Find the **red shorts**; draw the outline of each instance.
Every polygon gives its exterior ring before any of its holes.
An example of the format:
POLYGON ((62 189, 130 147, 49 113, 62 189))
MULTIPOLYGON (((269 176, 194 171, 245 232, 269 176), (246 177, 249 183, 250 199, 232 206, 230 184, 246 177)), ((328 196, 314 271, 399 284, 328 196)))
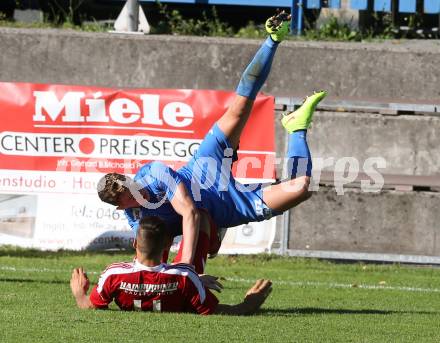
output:
MULTIPOLYGON (((199 233, 197 245, 195 254, 193 262, 195 269, 198 274, 203 274, 208 254, 213 254, 217 253, 221 246, 221 242, 219 239, 217 231, 217 226, 208 213, 210 229, 210 234, 209 238, 205 232, 201 231, 199 233)), ((182 252, 184 244, 184 239, 182 238, 178 252, 176 257, 174 258, 173 263, 179 263, 182 257, 182 252)), ((164 251, 163 262, 166 262, 168 258, 168 251, 164 251)), ((203 211, 207 213, 204 209, 203 211)))

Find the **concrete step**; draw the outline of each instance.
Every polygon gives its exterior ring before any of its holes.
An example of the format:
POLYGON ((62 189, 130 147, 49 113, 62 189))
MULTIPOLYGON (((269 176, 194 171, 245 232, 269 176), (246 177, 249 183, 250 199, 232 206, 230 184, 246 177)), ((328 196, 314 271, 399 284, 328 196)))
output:
MULTIPOLYGON (((316 168, 325 161, 327 166, 322 169, 326 172, 335 170, 365 173, 367 169, 373 167, 382 174, 420 176, 440 176, 440 117, 436 115, 409 115, 389 116, 367 112, 351 112, 317 111, 312 126, 308 134, 308 140, 316 168), (379 170, 378 165, 387 165, 379 170), (368 163, 372 163, 369 167, 368 163)), ((286 136, 285 131, 277 121, 276 125, 277 135, 277 156, 285 156, 286 136)))
POLYGON ((361 188, 366 191, 373 192, 377 190, 418 191, 425 191, 440 192, 440 176, 418 176, 385 174, 381 175, 383 182, 383 187, 378 188, 369 174, 363 172, 357 173, 350 173, 321 171, 321 173, 316 172, 313 176, 312 185, 313 188, 323 185, 343 188, 341 187, 361 188))
MULTIPOLYGON (((407 114, 440 116, 440 100, 424 101, 413 100, 409 102, 405 102, 401 100, 388 98, 388 99, 347 99, 331 97, 325 99, 318 105, 317 109, 323 111, 346 112, 367 113, 374 114, 376 113, 386 115, 398 115, 407 114)), ((303 97, 297 97, 276 97, 275 102, 277 111, 291 111, 299 107, 303 101, 303 97)))
POLYGON ((312 198, 291 211, 288 249, 302 251, 324 251, 383 254, 433 256, 440 256, 440 237, 439 233, 440 214, 438 210, 440 203, 440 194, 425 192, 407 192, 385 191, 378 193, 365 193, 358 189, 346 189, 343 196, 337 194, 334 188, 328 187, 321 187, 312 198))
MULTIPOLYGON (((231 90, 235 88, 243 70, 261 44, 263 40, 154 35, 138 37, 119 36, 103 33, 89 33, 64 30, 39 30, 0 28, 0 44, 2 51, 0 62, 0 79, 6 81, 92 85, 116 87, 214 89, 231 90)), ((330 96, 408 99, 440 99, 439 74, 435 72, 440 64, 440 42, 433 40, 409 40, 393 41, 375 42, 377 43, 323 42, 286 41, 279 47, 269 78, 263 89, 265 93, 290 97, 293 91, 304 95, 317 88, 328 89, 330 96)))

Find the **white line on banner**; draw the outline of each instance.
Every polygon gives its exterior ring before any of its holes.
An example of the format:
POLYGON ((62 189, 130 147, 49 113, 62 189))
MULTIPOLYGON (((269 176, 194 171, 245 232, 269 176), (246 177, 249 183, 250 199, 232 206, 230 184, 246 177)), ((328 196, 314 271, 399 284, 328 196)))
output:
MULTIPOLYGON (((351 284, 333 283, 305 281, 272 280, 273 285, 282 285, 296 287, 309 287, 332 288, 346 288, 376 290, 386 290, 410 292, 435 293, 440 293, 440 288, 426 288, 402 286, 385 286, 377 285, 357 284, 355 285, 351 284)), ((70 270, 42 268, 20 268, 9 266, 0 266, 1 271, 37 273, 70 273, 70 270)), ((225 278, 226 281, 241 283, 246 283, 253 284, 256 280, 240 278, 225 278)), ((87 274, 92 275, 100 274, 102 272, 92 271, 87 271, 87 274)))
POLYGON ((187 130, 167 129, 153 128, 143 127, 139 127, 105 126, 83 125, 34 125, 34 127, 43 128, 87 128, 108 129, 118 129, 135 130, 154 131, 167 132, 188 133, 194 133, 194 131, 192 130, 187 130))

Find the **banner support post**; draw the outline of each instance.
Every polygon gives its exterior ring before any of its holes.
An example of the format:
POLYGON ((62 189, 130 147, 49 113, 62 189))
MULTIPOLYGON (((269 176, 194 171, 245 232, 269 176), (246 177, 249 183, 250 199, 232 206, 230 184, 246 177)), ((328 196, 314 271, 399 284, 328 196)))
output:
POLYGON ((139 7, 138 0, 127 0, 128 20, 128 28, 130 32, 136 32, 138 31, 139 17, 139 7))

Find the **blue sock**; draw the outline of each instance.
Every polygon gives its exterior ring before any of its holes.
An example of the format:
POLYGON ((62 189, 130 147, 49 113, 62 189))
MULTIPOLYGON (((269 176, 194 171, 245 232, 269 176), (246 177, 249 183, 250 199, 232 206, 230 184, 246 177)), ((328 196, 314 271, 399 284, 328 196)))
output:
POLYGON ((257 94, 266 80, 271 68, 273 58, 277 48, 278 44, 272 40, 269 36, 257 52, 253 59, 245 70, 236 89, 237 94, 251 99, 255 99, 257 94))
POLYGON ((288 162, 288 177, 293 178, 300 176, 311 176, 312 168, 312 160, 309 148, 307 142, 307 130, 299 130, 294 132, 289 135, 289 139, 287 152, 288 162))

